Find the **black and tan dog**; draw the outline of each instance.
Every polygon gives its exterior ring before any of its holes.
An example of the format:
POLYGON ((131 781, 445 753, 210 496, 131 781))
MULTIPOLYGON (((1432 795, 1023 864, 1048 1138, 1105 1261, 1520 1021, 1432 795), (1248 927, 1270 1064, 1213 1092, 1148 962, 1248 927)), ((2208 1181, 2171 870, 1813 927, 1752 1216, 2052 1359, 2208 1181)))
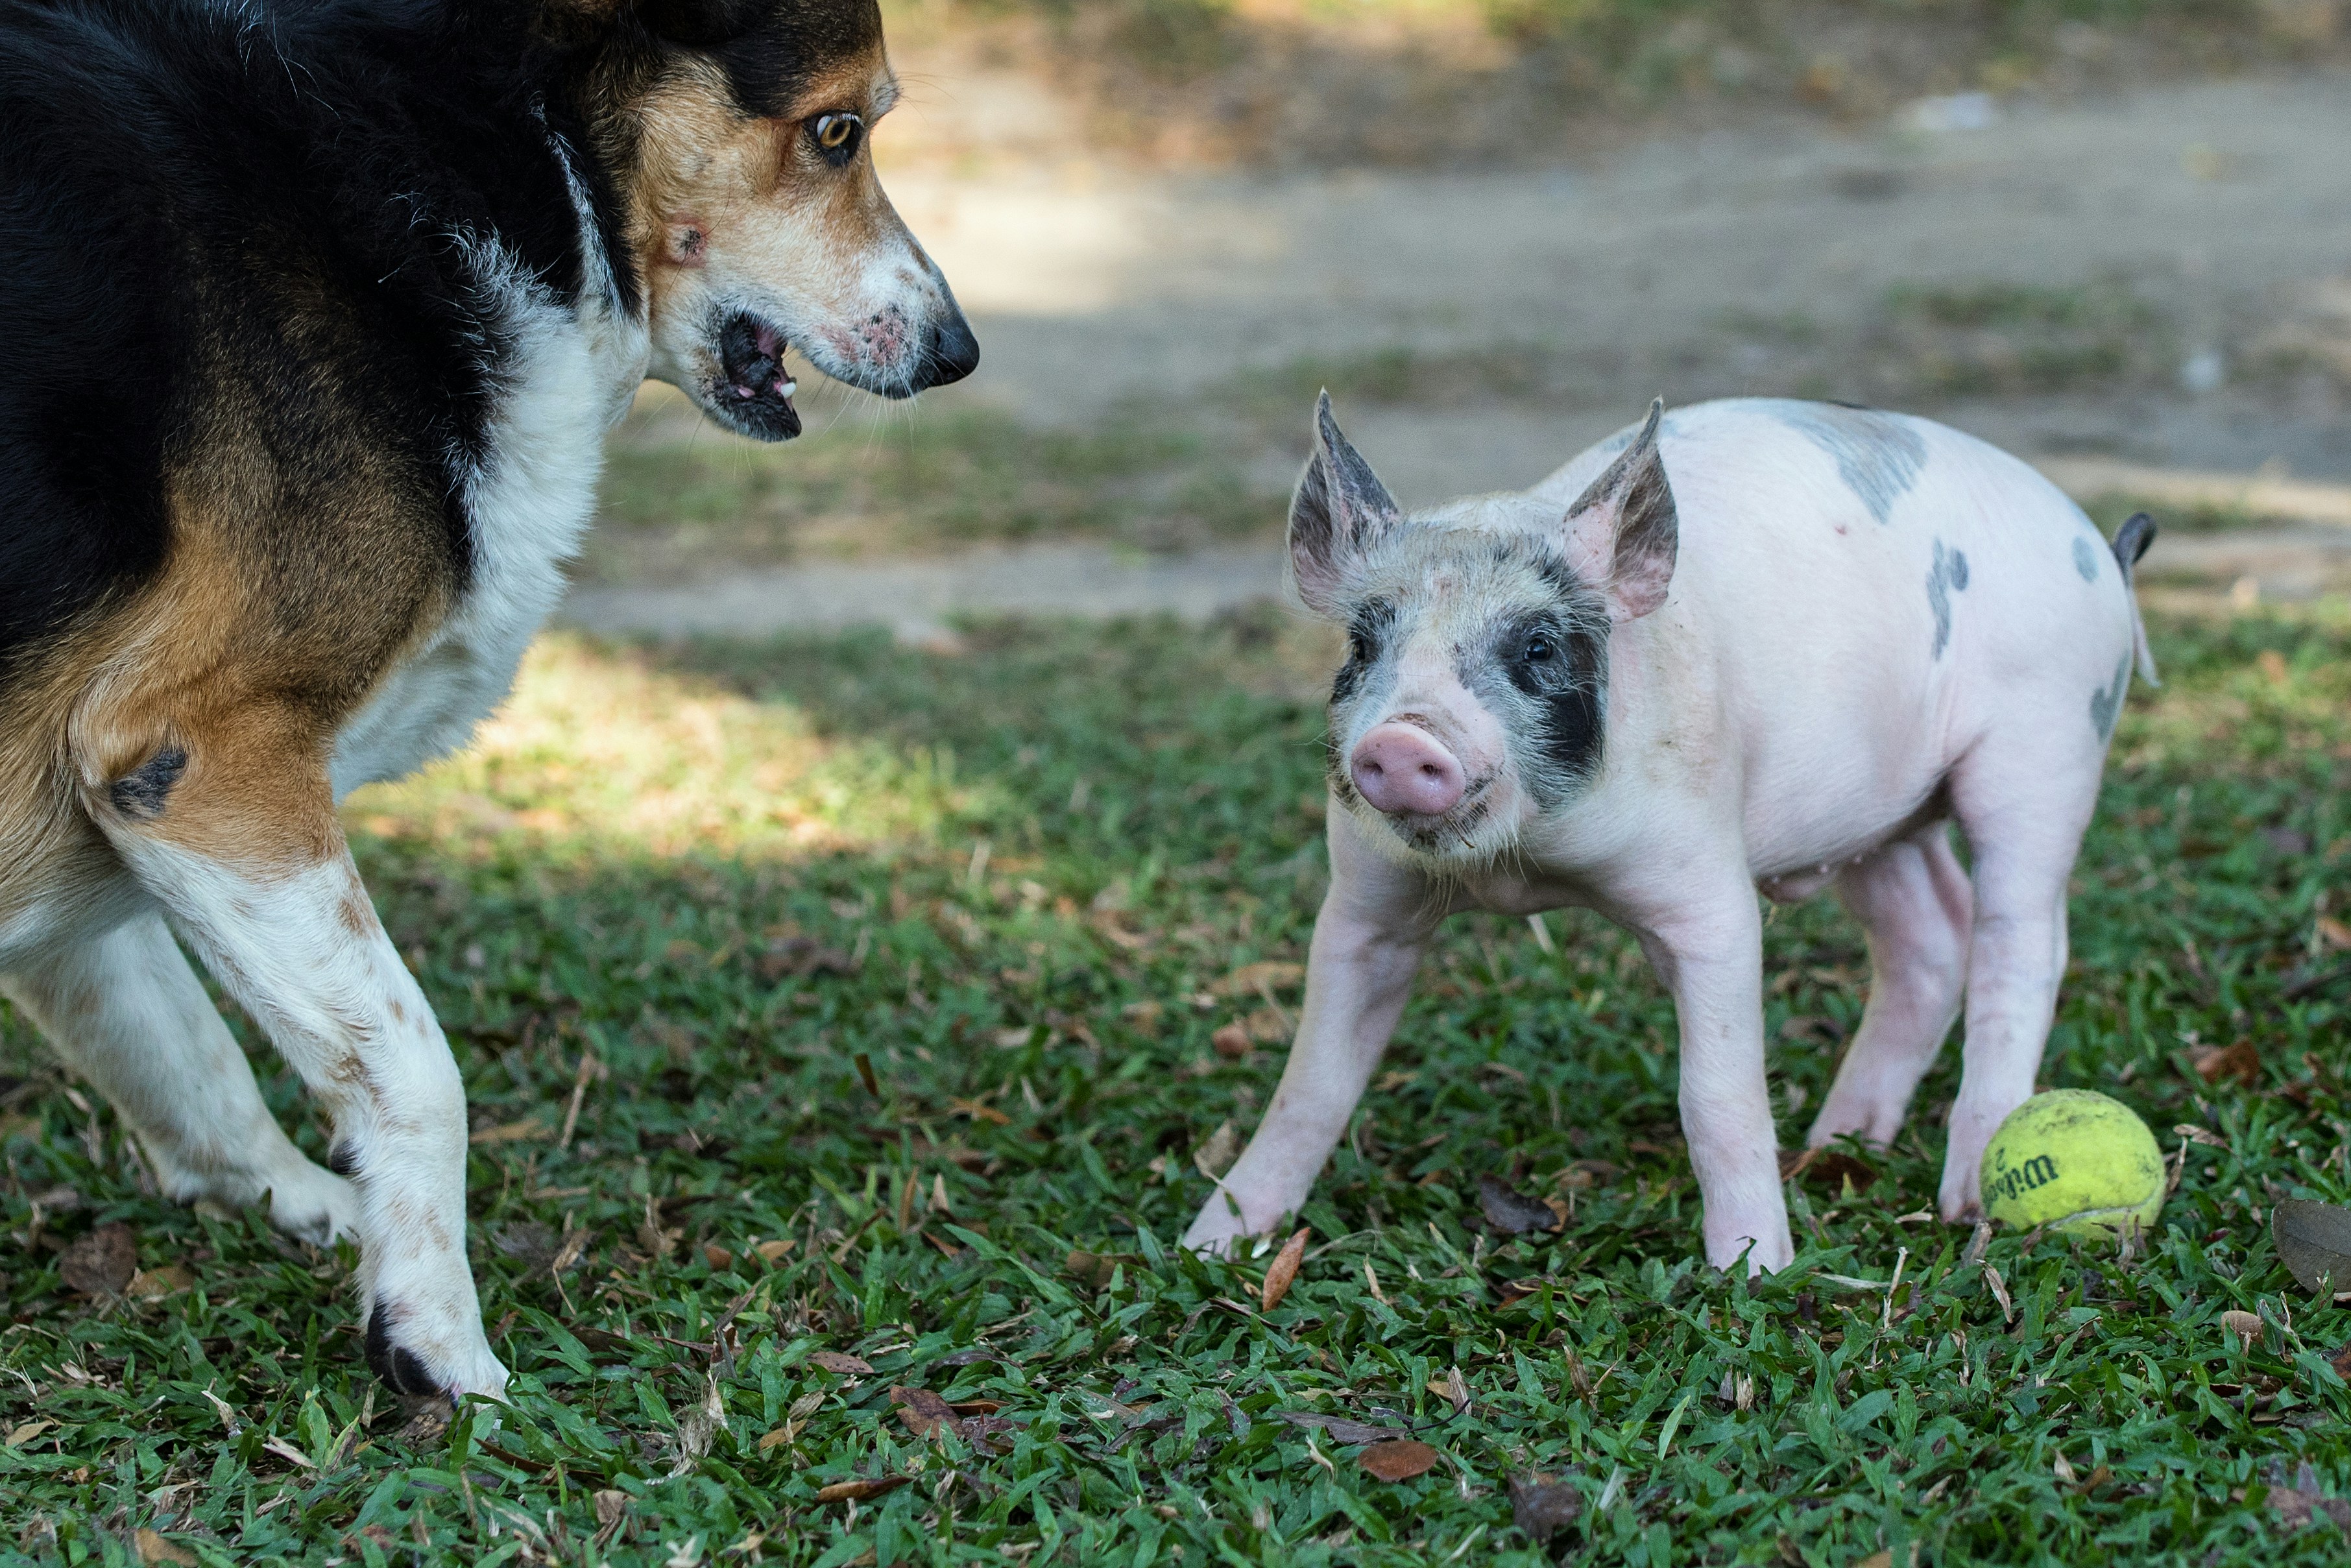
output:
POLYGON ((486 1340, 465 1252, 466 1124, 459 1074, 425 998, 381 927, 336 824, 338 795, 455 747, 505 693, 590 512, 603 433, 645 374, 676 383, 722 424, 769 440, 798 433, 786 348, 842 382, 898 397, 968 374, 977 350, 944 281, 880 191, 866 139, 895 92, 872 0, 0 0, 0 978, 68 1061, 110 1098, 173 1197, 269 1204, 277 1224, 313 1238, 352 1232, 360 1243, 369 1360, 406 1394, 499 1394, 507 1375, 486 1340), (274 1122, 172 930, 270 1037, 332 1119, 332 1175, 305 1159, 274 1122))

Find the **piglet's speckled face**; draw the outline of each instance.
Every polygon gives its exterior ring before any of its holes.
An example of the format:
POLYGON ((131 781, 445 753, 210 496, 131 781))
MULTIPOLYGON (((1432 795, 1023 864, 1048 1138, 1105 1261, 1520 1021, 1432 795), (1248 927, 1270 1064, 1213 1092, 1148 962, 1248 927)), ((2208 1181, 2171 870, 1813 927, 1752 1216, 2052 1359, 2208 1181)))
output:
POLYGON ((1608 639, 1613 623, 1661 603, 1671 568, 1672 503, 1656 459, 1656 419, 1589 494, 1562 515, 1547 515, 1525 497, 1489 497, 1407 518, 1337 428, 1325 396, 1318 407, 1317 444, 1292 500, 1291 561, 1305 602, 1348 630, 1349 653, 1333 683, 1329 735, 1331 787, 1343 806, 1379 830, 1374 840, 1432 869, 1468 870, 1506 856, 1534 818, 1563 807, 1600 771, 1604 746, 1608 639), (1629 499, 1642 502, 1635 551, 1623 550, 1629 499))
POLYGON ((1433 519, 1399 522, 1357 565, 1337 612, 1349 630, 1349 656, 1334 680, 1330 718, 1332 782, 1340 801, 1367 820, 1376 820, 1414 854, 1444 862, 1488 861, 1506 852, 1534 814, 1558 806, 1598 770, 1602 751, 1607 620, 1599 594, 1580 586, 1549 544, 1524 533, 1467 528, 1433 519))

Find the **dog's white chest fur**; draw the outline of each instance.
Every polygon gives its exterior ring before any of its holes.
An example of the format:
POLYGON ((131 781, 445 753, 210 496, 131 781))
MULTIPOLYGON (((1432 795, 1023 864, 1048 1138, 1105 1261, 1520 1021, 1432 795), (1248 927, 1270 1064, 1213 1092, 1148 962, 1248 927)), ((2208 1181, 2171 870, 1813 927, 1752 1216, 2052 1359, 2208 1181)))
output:
POLYGON ((644 324, 615 308, 591 223, 583 235, 591 257, 590 282, 577 310, 561 306, 507 260, 483 246, 480 255, 486 306, 504 327, 509 349, 499 363, 504 384, 485 455, 463 482, 474 549, 471 580, 448 618, 383 678, 373 697, 340 729, 329 773, 338 800, 361 784, 400 777, 465 745, 476 727, 507 695, 523 653, 563 594, 565 569, 591 517, 607 430, 624 412, 644 372, 649 349, 644 324))

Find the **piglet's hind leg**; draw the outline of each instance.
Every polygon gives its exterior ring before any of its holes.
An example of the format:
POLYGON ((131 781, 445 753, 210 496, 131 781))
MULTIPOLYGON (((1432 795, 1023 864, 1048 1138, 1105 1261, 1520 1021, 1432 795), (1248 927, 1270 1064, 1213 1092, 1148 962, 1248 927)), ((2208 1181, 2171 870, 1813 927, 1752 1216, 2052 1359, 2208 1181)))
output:
POLYGON ((1839 877, 1842 902, 1866 930, 1872 973, 1865 1016, 1807 1139, 1813 1147, 1851 1134, 1882 1147, 1898 1132, 1917 1083, 1931 1066, 1959 1010, 1968 976, 1973 906, 1971 886, 1949 843, 1948 824, 1938 821, 1919 834, 1889 844, 1839 877))
POLYGON ((1966 1002, 1961 1084, 1951 1113, 1939 1203, 1944 1218, 1957 1222, 1980 1211, 1979 1167, 1983 1152, 2002 1119, 2032 1094, 2050 1029, 2066 956, 2066 884, 2095 798, 2097 773, 2092 767, 2071 799, 2050 799, 2045 759, 2037 777, 2030 770, 2003 779, 1987 765, 1970 768, 1955 780, 1954 797, 1974 858, 1975 915, 1966 1002))

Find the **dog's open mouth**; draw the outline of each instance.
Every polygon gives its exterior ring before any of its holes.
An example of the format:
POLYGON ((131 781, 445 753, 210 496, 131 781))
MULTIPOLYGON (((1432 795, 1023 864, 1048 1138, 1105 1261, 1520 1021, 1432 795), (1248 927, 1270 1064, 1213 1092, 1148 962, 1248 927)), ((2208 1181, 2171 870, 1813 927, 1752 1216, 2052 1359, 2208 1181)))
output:
POLYGON ((791 398, 798 385, 782 362, 789 343, 779 329, 750 312, 737 312, 726 320, 717 340, 721 375, 710 391, 716 412, 744 433, 766 440, 787 440, 801 433, 801 422, 791 398))

